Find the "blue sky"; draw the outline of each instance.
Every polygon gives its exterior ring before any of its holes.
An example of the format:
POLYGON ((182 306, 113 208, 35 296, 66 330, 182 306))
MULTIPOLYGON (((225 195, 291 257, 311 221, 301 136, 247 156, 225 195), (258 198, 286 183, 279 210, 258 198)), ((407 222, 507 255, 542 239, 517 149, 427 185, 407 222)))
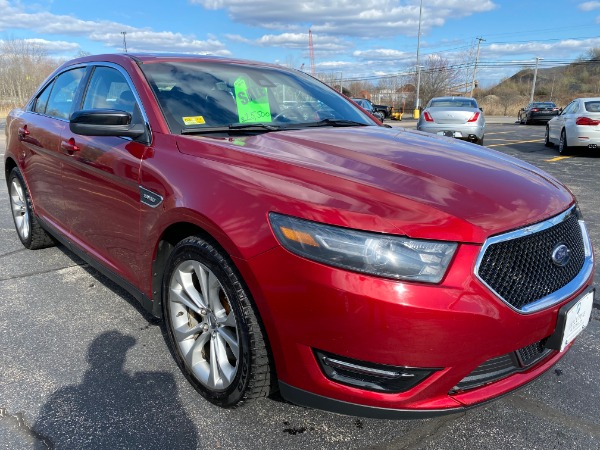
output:
MULTIPOLYGON (((168 1, 116 0, 87 1, 67 0, 35 0, 31 2, 0 0, 0 39, 32 39, 56 58, 69 59, 82 51, 93 53, 123 52, 123 31, 129 52, 148 51, 213 54, 277 63, 309 70, 308 29, 312 29, 316 72, 338 74, 346 78, 372 78, 415 70, 420 0, 312 0, 308 1, 258 0, 175 0, 168 1)), ((420 48, 421 65, 429 58, 441 57, 456 65, 473 64, 478 37, 482 38, 477 76, 481 85, 488 86, 541 58, 539 67, 549 67, 571 62, 594 47, 600 47, 600 1, 568 0, 423 0, 420 48)))

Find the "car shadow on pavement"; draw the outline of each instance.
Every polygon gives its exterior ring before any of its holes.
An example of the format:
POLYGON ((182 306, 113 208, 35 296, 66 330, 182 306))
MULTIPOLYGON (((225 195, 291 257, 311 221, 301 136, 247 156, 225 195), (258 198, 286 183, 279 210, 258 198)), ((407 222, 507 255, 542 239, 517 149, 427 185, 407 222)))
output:
POLYGON ((113 448, 160 448, 197 449, 197 430, 179 400, 175 380, 172 374, 165 372, 143 372, 127 373, 124 369, 127 351, 137 343, 134 338, 116 331, 108 331, 94 339, 88 349, 87 359, 89 366, 80 384, 63 387, 54 392, 43 406, 33 427, 38 439, 37 449, 66 448, 104 449, 113 448))

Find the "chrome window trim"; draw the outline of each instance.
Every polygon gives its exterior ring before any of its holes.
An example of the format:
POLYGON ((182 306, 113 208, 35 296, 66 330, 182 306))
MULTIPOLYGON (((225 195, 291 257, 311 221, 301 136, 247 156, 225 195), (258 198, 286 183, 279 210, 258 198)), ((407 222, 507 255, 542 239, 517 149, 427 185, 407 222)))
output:
POLYGON ((484 243, 479 253, 474 270, 475 277, 484 284, 492 293, 506 304, 513 310, 522 314, 527 314, 534 313, 552 306, 561 302, 569 297, 579 290, 591 276, 594 265, 594 259, 591 242, 584 220, 578 220, 582 235, 585 255, 583 266, 579 273, 566 285, 558 290, 527 305, 520 309, 516 308, 499 295, 489 284, 479 276, 479 270, 484 256, 489 246, 497 243, 511 240, 534 234, 552 227, 562 222, 572 214, 576 215, 577 204, 556 216, 539 223, 506 233, 490 237, 484 243))

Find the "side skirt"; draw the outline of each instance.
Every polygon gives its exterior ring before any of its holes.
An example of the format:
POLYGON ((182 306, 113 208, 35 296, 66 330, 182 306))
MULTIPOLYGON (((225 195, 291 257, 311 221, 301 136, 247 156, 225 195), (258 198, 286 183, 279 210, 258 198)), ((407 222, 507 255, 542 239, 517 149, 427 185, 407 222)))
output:
POLYGON ((161 318, 161 312, 160 308, 155 308, 155 302, 147 296, 131 283, 105 266, 92 256, 76 245, 42 218, 35 216, 44 229, 54 237, 54 238, 100 273, 124 289, 136 299, 141 304, 145 311, 155 317, 161 318))

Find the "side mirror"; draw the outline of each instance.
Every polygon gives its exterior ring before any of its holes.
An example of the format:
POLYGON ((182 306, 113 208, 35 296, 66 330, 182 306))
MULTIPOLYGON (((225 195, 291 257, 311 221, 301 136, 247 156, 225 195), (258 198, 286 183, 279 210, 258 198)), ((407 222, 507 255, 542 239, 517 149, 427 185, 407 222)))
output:
POLYGON ((479 109, 483 114, 483 108, 481 107, 479 107, 479 109))
POLYGON ((88 136, 108 136, 129 137, 133 139, 137 139, 146 135, 147 131, 145 126, 141 124, 131 125, 132 115, 124 111, 109 109, 93 109, 91 110, 82 110, 74 112, 71 116, 69 123, 69 127, 72 132, 76 134, 88 136))

